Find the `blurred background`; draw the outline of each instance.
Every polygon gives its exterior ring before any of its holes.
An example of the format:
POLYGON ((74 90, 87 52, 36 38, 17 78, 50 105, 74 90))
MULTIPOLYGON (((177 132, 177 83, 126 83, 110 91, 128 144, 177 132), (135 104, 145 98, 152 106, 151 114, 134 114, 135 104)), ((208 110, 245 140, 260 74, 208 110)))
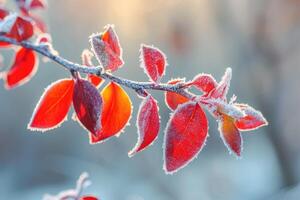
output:
MULTIPOLYGON (((216 200, 263 200, 300 199, 300 134, 299 130, 300 114, 300 91, 300 0, 228 0, 224 1, 212 0, 157 0, 153 1, 141 0, 63 0, 48 0, 48 10, 40 12, 49 27, 55 49, 64 57, 75 62, 79 62, 82 49, 89 48, 88 38, 90 34, 102 31, 105 24, 114 24, 124 51, 123 55, 126 65, 115 74, 123 77, 139 81, 146 81, 147 77, 139 66, 139 48, 141 43, 152 44, 158 47, 167 55, 169 66, 163 81, 178 77, 186 77, 189 81, 199 72, 211 73, 219 81, 226 67, 233 67, 233 77, 229 95, 236 94, 239 102, 247 103, 263 112, 270 125, 255 131, 243 132, 244 146, 242 159, 238 159, 229 154, 219 135, 216 122, 210 117, 209 137, 205 147, 196 159, 190 165, 173 175, 165 175, 162 166, 162 149, 163 131, 170 113, 164 102, 162 92, 152 92, 160 105, 160 113, 162 121, 159 138, 150 148, 132 158, 128 158, 127 153, 136 144, 137 132, 135 125, 136 114, 140 101, 132 90, 125 89, 131 96, 134 109, 131 124, 119 138, 114 137, 102 144, 90 145, 87 133, 77 124, 70 119, 59 128, 45 133, 30 132, 26 128, 34 108, 45 87, 57 79, 69 76, 68 72, 53 62, 40 63, 39 71, 30 82, 11 91, 5 90, 2 82, 0 90, 0 199, 21 199, 28 200, 41 199, 45 193, 55 194, 62 190, 75 187, 75 181, 83 171, 89 172, 93 183, 85 192, 94 194, 104 200, 216 200)), ((4 52, 4 65, 10 65, 11 52, 4 52)))

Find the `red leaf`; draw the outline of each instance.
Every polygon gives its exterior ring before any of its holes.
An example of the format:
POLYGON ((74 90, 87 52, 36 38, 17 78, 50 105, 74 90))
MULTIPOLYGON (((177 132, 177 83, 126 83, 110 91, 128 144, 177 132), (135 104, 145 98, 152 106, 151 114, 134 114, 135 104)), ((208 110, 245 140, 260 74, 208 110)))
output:
MULTIPOLYGON (((0 19, 3 20, 9 13, 6 9, 2 8, 0 8, 0 19)), ((12 46, 8 43, 4 42, 0 42, 0 47, 7 47, 12 46)))
POLYGON ((130 118, 132 110, 131 101, 129 97, 125 91, 117 84, 112 82, 102 90, 101 95, 103 99, 102 125, 101 131, 96 135, 91 135, 91 143, 95 143, 99 142, 119 133, 125 126, 128 122, 130 118))
MULTIPOLYGON (((189 99, 184 96, 181 95, 174 92, 165 92, 165 100, 166 104, 171 110, 175 110, 176 109, 178 105, 185 103, 189 101, 189 99)), ((183 81, 185 81, 180 79, 176 79, 171 81, 170 81, 167 83, 173 85, 183 81)))
POLYGON ((18 0, 17 2, 19 7, 24 13, 25 14, 29 13, 27 12, 34 9, 46 8, 46 4, 45 0, 18 0))
POLYGON ((208 134, 208 122, 206 116, 204 112, 198 103, 192 102, 188 102, 178 107, 169 121, 166 130, 165 141, 164 164, 164 168, 167 173, 172 173, 177 171, 185 166, 194 159, 201 150, 204 144, 208 134))
POLYGON ((93 196, 83 196, 85 197, 81 197, 80 200, 101 200, 93 196))
POLYGON ((161 79, 165 72, 166 64, 166 56, 158 49, 152 46, 145 45, 141 45, 141 56, 142 68, 146 70, 146 72, 150 79, 156 83, 159 83, 161 79))
MULTIPOLYGON (((82 61, 83 65, 88 66, 93 66, 91 59, 92 59, 93 54, 88 50, 84 50, 82 53, 81 58, 82 56, 82 61)), ((98 88, 99 87, 100 87, 104 80, 102 78, 92 74, 88 74, 87 77, 87 78, 94 86, 98 88)))
POLYGON ((231 117, 227 115, 223 114, 222 117, 221 121, 219 123, 219 130, 222 138, 225 144, 228 148, 229 150, 233 152, 238 156, 240 156, 242 147, 242 140, 241 135, 234 123, 234 119, 231 117))
POLYGON ((62 79, 53 83, 47 87, 44 93, 40 99, 36 107, 28 127, 31 130, 45 131, 51 129, 58 127, 61 123, 67 119, 67 114, 71 105, 72 101, 73 94, 74 82, 72 79, 62 79))
POLYGON ((258 111, 246 104, 233 104, 238 107, 244 112, 246 116, 235 121, 235 124, 239 130, 245 131, 257 129, 257 128, 268 125, 268 123, 266 119, 265 119, 260 111, 258 111))
POLYGON ((26 4, 27 3, 29 8, 32 9, 40 8, 44 8, 46 7, 46 3, 45 0, 26 0, 26 4))
POLYGON ((118 37, 116 33, 111 25, 105 26, 106 30, 102 33, 90 36, 90 42, 92 46, 92 49, 98 60, 105 69, 111 71, 115 71, 123 65, 124 63, 122 59, 122 50, 119 43, 118 37))
POLYGON ((0 41, 0 48, 6 47, 10 47, 12 45, 9 43, 0 41))
POLYGON ((140 106, 138 113, 137 121, 138 135, 138 141, 134 148, 128 153, 130 157, 134 155, 138 152, 143 150, 154 142, 158 135, 160 126, 160 121, 159 117, 158 106, 156 100, 150 95, 148 95, 143 101, 140 106))
POLYGON ((227 68, 223 77, 222 78, 222 79, 216 88, 212 92, 210 96, 213 98, 219 98, 224 100, 225 99, 230 86, 231 76, 232 76, 232 72, 231 68, 227 68))
POLYGON ((121 49, 118 37, 115 31, 113 26, 112 25, 108 25, 104 28, 106 29, 102 34, 102 40, 107 43, 114 53, 120 57, 122 57, 122 49, 121 49))
POLYGON ((102 84, 104 80, 101 78, 95 75, 91 74, 88 75, 88 79, 95 87, 99 88, 102 84))
POLYGON ((205 93, 208 93, 214 89, 215 89, 218 84, 214 78, 209 74, 200 74, 193 78, 192 85, 194 86, 201 91, 205 93))
POLYGON ((77 118, 86 129, 93 134, 97 134, 101 128, 101 120, 102 104, 103 102, 101 97, 99 94, 97 89, 89 82, 85 80, 81 79, 77 79, 75 83, 73 98, 73 103, 77 118))
POLYGON ((30 79, 35 73, 37 69, 38 64, 38 60, 36 54, 31 50, 24 48, 20 48, 17 53, 13 64, 9 71, 6 74, 6 85, 5 85, 7 89, 10 89, 23 84, 29 81, 30 79))
POLYGON ((9 13, 9 11, 5 9, 0 7, 0 19, 3 20, 9 13))
POLYGON ((33 26, 30 20, 26 18, 21 17, 15 14, 11 14, 4 18, 4 19, 0 25, 0 32, 5 33, 5 36, 15 39, 19 42, 25 40, 26 40, 33 36, 34 32, 33 26))

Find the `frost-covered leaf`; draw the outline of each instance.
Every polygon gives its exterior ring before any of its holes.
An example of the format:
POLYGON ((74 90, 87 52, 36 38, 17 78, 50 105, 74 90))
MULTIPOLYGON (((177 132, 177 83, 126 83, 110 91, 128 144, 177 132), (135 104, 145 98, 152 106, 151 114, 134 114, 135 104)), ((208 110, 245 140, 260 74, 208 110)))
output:
POLYGON ((85 80, 81 79, 77 79, 75 83, 73 98, 73 103, 77 118, 81 123, 90 133, 95 135, 100 131, 101 127, 101 118, 102 106, 103 102, 101 97, 99 94, 97 89, 89 82, 85 80))
POLYGON ((31 21, 30 20, 30 19, 19 16, 18 15, 14 13, 7 16, 0 22, 0 32, 5 34, 5 36, 12 38, 18 41, 18 42, 29 39, 30 38, 33 36, 34 32, 33 26, 31 21))
POLYGON ((195 158, 202 148, 204 144, 208 134, 208 122, 206 116, 204 112, 198 103, 193 102, 189 102, 179 106, 171 117, 168 123, 166 130, 164 145, 164 168, 167 173, 171 173, 175 172, 181 168, 185 166, 195 158))
POLYGON ((74 82, 72 79, 62 79, 55 82, 48 86, 43 94, 40 99, 35 109, 31 120, 28 125, 28 129, 33 130, 44 131, 58 127, 63 121, 67 119, 67 114, 71 105, 72 101, 73 94, 74 82))
POLYGON ((132 111, 132 104, 130 99, 126 92, 120 87, 117 83, 111 82, 102 90, 101 95, 103 99, 102 125, 102 129, 95 135, 91 135, 91 143, 95 143, 100 142, 108 138, 121 132, 128 122, 130 118, 132 111))
POLYGON ((208 93, 214 89, 215 89, 218 84, 214 78, 209 74, 198 74, 197 77, 196 75, 192 81, 192 85, 204 93, 208 93))
MULTIPOLYGON (((4 19, 9 13, 9 11, 4 8, 0 7, 0 21, 4 19)), ((8 43, 4 42, 0 42, 0 48, 5 47, 7 47, 12 46, 8 43)))
POLYGON ((18 50, 14 59, 14 62, 12 66, 6 74, 5 77, 5 85, 7 89, 10 89, 23 84, 30 80, 30 79, 35 73, 37 69, 38 63, 38 59, 34 51, 22 47, 18 50))
POLYGON ((156 101, 151 95, 148 95, 143 101, 140 106, 138 113, 137 119, 137 123, 136 123, 138 130, 138 141, 135 146, 128 154, 130 157, 143 150, 154 142, 158 135, 160 127, 160 121, 157 102, 156 101))
POLYGON ((165 72, 166 64, 167 66, 166 60, 166 56, 163 54, 164 53, 157 48, 155 48, 155 47, 142 44, 140 49, 141 53, 140 57, 141 59, 142 68, 146 70, 145 71, 151 80, 156 83, 159 83, 161 79, 165 72))
MULTIPOLYGON (((175 92, 165 92, 165 100, 166 104, 171 110, 175 110, 176 109, 178 105, 188 102, 189 100, 188 98, 179 94, 175 92)), ((167 83, 173 85, 184 81, 183 79, 175 79, 170 81, 167 83)))
POLYGON ((112 25, 108 25, 105 27, 105 31, 102 34, 102 35, 101 39, 108 44, 110 48, 111 48, 113 52, 121 58, 122 56, 122 48, 121 48, 119 40, 117 35, 114 29, 114 26, 112 25))
POLYGON ((219 123, 219 128, 220 134, 225 144, 228 148, 230 152, 234 152, 237 156, 240 156, 241 155, 242 145, 242 140, 241 135, 239 131, 235 125, 234 120, 233 118, 229 116, 224 114, 222 117, 221 121, 219 123))
POLYGON ((3 20, 9 13, 10 12, 6 9, 2 7, 0 7, 0 20, 3 20))
MULTIPOLYGON (((82 53, 81 57, 82 59, 82 64, 86 66, 93 66, 92 61, 92 59, 91 61, 93 55, 89 50, 85 49, 82 53)), ((87 77, 87 78, 94 86, 98 88, 99 87, 100 87, 104 80, 102 78, 92 74, 88 74, 87 77)))
POLYGON ((235 124, 239 130, 245 131, 257 129, 257 128, 268 125, 268 123, 260 111, 256 110, 250 106, 246 104, 233 104, 236 106, 240 108, 245 114, 245 116, 235 121, 235 124))
POLYGON ((90 36, 90 42, 92 47, 92 51, 93 51, 100 64, 107 70, 111 71, 115 71, 123 65, 124 63, 122 59, 122 49, 121 49, 117 34, 114 30, 113 26, 109 25, 105 27, 105 31, 102 33, 98 34, 94 34, 90 36))
POLYGON ((228 103, 222 100, 218 99, 208 98, 210 99, 205 100, 206 105, 210 108, 209 109, 215 117, 217 117, 223 114, 225 114, 235 119, 239 119, 244 117, 245 115, 244 111, 239 107, 238 107, 234 104, 228 103))
POLYGON ((45 8, 46 6, 46 0, 17 0, 17 4, 18 6, 24 14, 28 14, 28 12, 32 10, 37 9, 45 8))
POLYGON ((222 79, 216 88, 211 92, 210 96, 213 98, 227 99, 226 98, 226 96, 230 86, 231 76, 232 78, 232 72, 231 68, 227 68, 223 77, 222 78, 222 79))

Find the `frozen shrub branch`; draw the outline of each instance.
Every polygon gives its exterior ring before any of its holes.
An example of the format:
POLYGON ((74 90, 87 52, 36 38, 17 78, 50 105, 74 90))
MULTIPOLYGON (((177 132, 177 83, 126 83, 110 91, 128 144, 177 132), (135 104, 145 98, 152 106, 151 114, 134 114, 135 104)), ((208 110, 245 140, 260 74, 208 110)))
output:
POLYGON ((195 96, 188 92, 183 89, 184 86, 180 83, 175 85, 163 84, 159 84, 148 82, 139 82, 130 80, 116 76, 104 71, 101 66, 91 66, 87 67, 87 66, 72 62, 58 55, 49 45, 45 44, 34 44, 28 41, 23 41, 19 42, 14 39, 4 36, 0 36, 0 41, 9 43, 14 45, 21 46, 27 49, 30 49, 46 57, 60 65, 68 70, 88 74, 93 74, 98 76, 104 79, 110 80, 119 84, 125 86, 134 90, 139 93, 139 94, 145 90, 155 90, 175 92, 190 99, 191 99, 195 96))
MULTIPOLYGON (((124 66, 121 46, 113 25, 106 25, 103 32, 91 35, 89 39, 91 50, 82 50, 82 64, 74 63, 60 56, 52 45, 50 36, 36 20, 30 16, 30 11, 19 14, 11 14, 6 9, 0 11, 3 20, 0 23, 0 47, 20 46, 15 54, 13 63, 10 69, 2 73, 6 88, 10 89, 21 85, 28 81, 37 71, 38 58, 37 53, 67 69, 73 77, 57 80, 48 86, 38 102, 28 125, 28 129, 35 131, 47 131, 58 127, 67 119, 70 108, 74 107, 75 113, 73 119, 88 131, 89 140, 91 144, 101 143, 114 136, 121 134, 132 116, 132 101, 122 86, 132 89, 143 99, 139 107, 136 123, 138 136, 138 140, 135 146, 127 155, 131 157, 153 144, 161 131, 160 123, 159 104, 151 94, 149 90, 159 90, 165 93, 165 102, 172 112, 164 133, 164 170, 168 173, 173 173, 190 163, 199 153, 204 146, 208 135, 208 121, 203 108, 207 109, 218 122, 221 137, 229 151, 237 156, 241 156, 243 140, 241 132, 253 130, 268 124, 261 112, 246 104, 236 103, 236 95, 227 101, 227 96, 232 76, 232 68, 227 68, 223 77, 219 83, 211 74, 198 73, 190 82, 183 79, 170 80, 166 83, 160 82, 165 74, 167 67, 167 57, 161 50, 151 45, 142 44, 140 48, 140 66, 149 78, 150 82, 139 82, 119 77, 111 74, 124 66), (99 88, 104 80, 108 81, 99 94, 99 88), (189 92, 192 86, 201 93, 199 94, 189 92), (93 55, 100 65, 93 65, 92 60, 93 55)), ((43 6, 41 0, 27 0, 28 4, 25 8, 20 3, 20 10, 33 9, 36 5, 43 6)))

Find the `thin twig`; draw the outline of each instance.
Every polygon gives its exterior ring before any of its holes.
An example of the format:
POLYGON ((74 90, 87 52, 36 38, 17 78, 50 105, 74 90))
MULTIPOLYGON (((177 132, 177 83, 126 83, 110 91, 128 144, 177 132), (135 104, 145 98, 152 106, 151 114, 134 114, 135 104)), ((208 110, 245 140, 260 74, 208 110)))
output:
POLYGON ((9 38, 5 36, 0 36, 0 41, 9 43, 14 45, 21 46, 25 48, 30 49, 46 57, 62 66, 70 71, 74 71, 87 74, 93 74, 98 76, 104 79, 112 81, 132 89, 140 94, 145 92, 142 91, 149 90, 157 90, 175 92, 190 99, 194 99, 194 95, 185 90, 180 83, 175 85, 163 84, 157 84, 149 82, 139 82, 130 80, 113 75, 111 73, 105 72, 101 66, 92 66, 86 67, 88 66, 77 64, 79 63, 74 63, 60 56, 54 51, 49 48, 49 45, 39 44, 34 44, 28 41, 19 42, 13 39, 9 38))

